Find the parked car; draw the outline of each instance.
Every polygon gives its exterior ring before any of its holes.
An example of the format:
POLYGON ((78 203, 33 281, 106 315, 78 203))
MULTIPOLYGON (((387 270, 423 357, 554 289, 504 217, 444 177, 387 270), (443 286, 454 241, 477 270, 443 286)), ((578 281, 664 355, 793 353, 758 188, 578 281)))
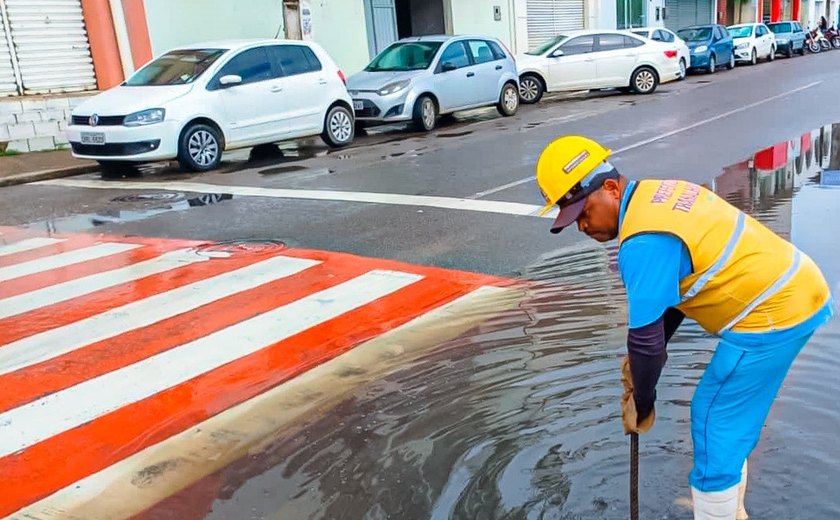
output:
POLYGON ((710 73, 714 73, 719 65, 723 65, 732 70, 735 66, 735 61, 733 40, 724 26, 716 24, 700 25, 686 27, 678 31, 677 35, 685 41, 691 52, 690 70, 704 70, 710 73))
POLYGON ((424 36, 399 40, 384 50, 363 70, 348 79, 348 88, 352 96, 356 119, 360 125, 407 121, 412 121, 419 130, 430 131, 435 127, 438 116, 462 110, 495 105, 502 116, 513 116, 519 108, 518 81, 515 62, 498 39, 482 36, 424 36))
POLYGON ((795 21, 783 21, 767 24, 767 26, 774 35, 778 51, 783 53, 788 57, 792 57, 795 51, 801 55, 805 55, 805 48, 806 34, 799 22, 795 21))
POLYGON ((666 28, 654 27, 648 27, 646 28, 636 28, 632 29, 633 33, 655 41, 667 43, 673 43, 677 47, 680 70, 680 79, 685 79, 690 62, 690 52, 685 42, 675 33, 666 28))
POLYGON ((352 101, 345 87, 344 76, 327 53, 318 44, 293 40, 265 40, 261 41, 223 41, 179 48, 166 53, 145 66, 120 85, 86 101, 73 110, 67 133, 74 157, 100 161, 105 176, 115 173, 126 163, 177 159, 184 170, 201 171, 213 169, 220 163, 222 151, 320 134, 328 145, 338 147, 350 144, 354 136, 352 101))
POLYGON ((659 84, 679 79, 680 73, 676 44, 656 42, 625 31, 603 30, 582 30, 563 33, 532 51, 516 57, 520 76, 520 94, 524 103, 536 103, 545 92, 613 88, 645 94, 653 93, 659 84))
POLYGON ((728 31, 732 37, 735 48, 735 58, 737 62, 744 62, 755 65, 759 59, 766 59, 771 62, 775 59, 776 49, 775 36, 765 24, 761 23, 748 23, 729 26, 728 31))

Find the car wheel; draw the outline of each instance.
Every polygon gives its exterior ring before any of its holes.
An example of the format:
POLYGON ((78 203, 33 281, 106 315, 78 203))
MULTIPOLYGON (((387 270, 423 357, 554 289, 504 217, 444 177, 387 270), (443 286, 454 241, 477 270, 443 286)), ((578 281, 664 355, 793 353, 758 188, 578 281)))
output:
POLYGON ((438 114, 436 105, 433 99, 427 95, 422 95, 416 102, 413 111, 413 120, 416 130, 429 132, 434 129, 437 121, 438 114))
POLYGON ((520 79, 519 93, 523 103, 528 104, 533 104, 539 102, 544 93, 545 89, 542 81, 535 74, 525 74, 520 79))
POLYGON ((214 127, 204 124, 193 124, 184 131, 181 136, 178 149, 178 161, 182 171, 207 171, 216 168, 221 161, 223 146, 219 131, 214 127))
POLYGON ((685 59, 681 58, 679 63, 680 73, 679 79, 681 80, 686 78, 687 74, 687 67, 685 59))
POLYGON ((111 179, 129 177, 136 177, 141 175, 135 164, 133 163, 122 161, 109 161, 97 161, 99 165, 101 178, 106 179, 111 179))
POLYGON ((788 58, 792 58, 794 56, 794 52, 793 45, 792 42, 787 48, 785 52, 785 56, 788 58))
POLYGON ((804 56, 806 52, 806 45, 804 41, 799 51, 800 56, 804 56))
POLYGON ((500 94, 499 101, 497 105, 497 109, 502 116, 509 117, 515 115, 519 107, 520 94, 515 85, 511 83, 507 83, 503 87, 500 94))
POLYGON ((645 95, 653 93, 657 88, 659 81, 656 71, 648 67, 641 67, 635 71, 631 77, 631 85, 636 93, 645 95))
POLYGON ((730 57, 729 61, 727 65, 728 70, 732 70, 735 68, 736 64, 735 56, 734 51, 730 53, 730 57))
POLYGON ((750 65, 753 66, 757 64, 757 52, 755 48, 753 48, 751 52, 750 65))
POLYGON ((708 73, 713 74, 715 73, 716 69, 716 59, 714 54, 712 54, 709 59, 709 63, 707 69, 708 73))
POLYGON ((771 62, 775 60, 776 55, 776 51, 775 46, 771 46, 770 52, 768 56, 768 61, 771 62))
POLYGON ((355 133, 355 128, 354 117, 351 111, 347 107, 340 105, 336 105, 329 110, 325 118, 323 132, 321 136, 323 141, 329 146, 335 148, 339 148, 349 145, 353 140, 355 133))

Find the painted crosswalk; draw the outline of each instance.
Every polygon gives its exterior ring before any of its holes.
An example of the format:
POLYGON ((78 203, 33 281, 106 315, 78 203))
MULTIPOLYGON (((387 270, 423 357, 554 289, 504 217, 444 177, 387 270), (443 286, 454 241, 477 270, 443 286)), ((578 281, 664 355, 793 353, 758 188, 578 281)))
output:
POLYGON ((157 446, 228 409, 236 407, 377 336, 503 281, 487 276, 328 252, 269 247, 236 247, 194 241, 86 235, 36 236, 13 228, 0 228, 0 389, 0 518, 54 495, 72 493, 74 483, 88 479, 150 447, 157 446))

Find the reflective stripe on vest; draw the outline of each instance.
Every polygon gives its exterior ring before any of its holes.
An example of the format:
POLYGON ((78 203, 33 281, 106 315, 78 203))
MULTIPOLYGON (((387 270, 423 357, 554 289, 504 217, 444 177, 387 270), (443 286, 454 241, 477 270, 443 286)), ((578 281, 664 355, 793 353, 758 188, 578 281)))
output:
POLYGON ((723 252, 716 262, 704 273, 700 277, 682 297, 680 301, 685 302, 693 297, 724 267, 731 257, 744 230, 745 222, 746 218, 744 213, 739 213, 736 222, 736 227, 732 235, 723 252))
POLYGON ((748 304, 746 308, 720 331, 719 334, 729 330, 744 318, 757 307, 775 294, 787 283, 793 278, 800 266, 802 259, 802 253, 797 249, 794 255, 793 261, 789 269, 765 291, 748 304))

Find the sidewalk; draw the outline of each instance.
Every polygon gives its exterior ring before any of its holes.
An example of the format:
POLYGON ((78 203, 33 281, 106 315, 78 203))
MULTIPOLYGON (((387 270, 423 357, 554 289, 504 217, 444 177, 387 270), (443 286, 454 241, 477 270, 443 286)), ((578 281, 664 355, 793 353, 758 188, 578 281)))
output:
POLYGON ((16 155, 0 155, 0 187, 85 173, 96 171, 99 167, 95 161, 86 161, 73 158, 69 150, 60 150, 47 152, 33 152, 16 155))

